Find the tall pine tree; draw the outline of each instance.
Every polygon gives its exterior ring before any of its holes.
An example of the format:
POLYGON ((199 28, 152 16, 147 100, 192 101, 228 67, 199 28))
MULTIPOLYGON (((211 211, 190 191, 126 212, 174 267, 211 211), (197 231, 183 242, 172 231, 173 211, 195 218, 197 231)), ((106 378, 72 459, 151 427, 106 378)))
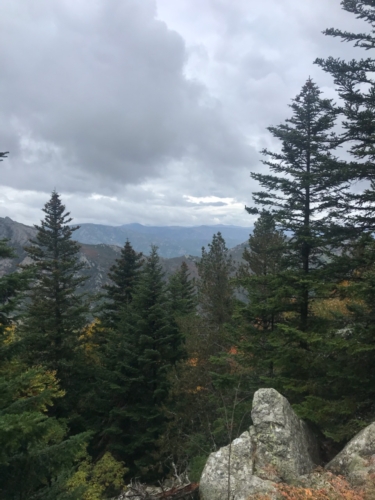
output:
POLYGON ((195 311, 196 303, 195 281, 190 279, 190 274, 186 262, 182 262, 180 268, 173 274, 169 278, 167 290, 170 304, 171 314, 176 317, 185 316, 195 311))
POLYGON ((109 327, 117 324, 121 316, 121 312, 125 305, 129 304, 132 300, 135 287, 139 276, 139 272, 143 264, 142 254, 135 251, 129 241, 127 241, 121 251, 120 258, 116 259, 115 263, 110 269, 108 276, 111 282, 103 287, 106 291, 106 300, 101 317, 101 321, 103 325, 109 327))
MULTIPOLYGON (((85 433, 67 439, 67 424, 47 415, 47 409, 63 396, 53 371, 45 371, 41 367, 31 368, 25 367, 17 356, 18 350, 18 334, 14 335, 20 312, 16 310, 31 277, 28 269, 0 277, 0 454, 0 497, 5 500, 15 500, 32 497, 40 499, 57 498, 74 500, 82 497, 82 491, 75 491, 65 495, 66 480, 74 470, 75 463, 87 441, 88 437, 85 433)), ((6 240, 0 240, 0 258, 11 258, 15 255, 6 240)))
POLYGON ((274 348, 272 344, 272 335, 276 326, 282 319, 282 314, 285 310, 285 297, 283 297, 281 282, 282 261, 284 256, 286 239, 281 231, 276 230, 275 223, 271 214, 264 209, 255 223, 253 232, 249 238, 249 247, 244 249, 243 257, 244 263, 237 272, 237 283, 245 292, 247 301, 238 303, 236 310, 236 326, 237 340, 240 352, 244 357, 243 362, 251 365, 253 369, 253 388, 262 385, 261 377, 265 375, 272 378, 273 374, 273 362, 274 348))
POLYGON ((80 336, 87 321, 88 303, 80 293, 80 289, 86 279, 80 273, 84 266, 79 259, 79 244, 72 240, 72 234, 78 228, 67 225, 72 221, 60 199, 58 193, 54 191, 43 209, 46 215, 40 226, 35 226, 38 231, 36 237, 26 249, 28 256, 32 259, 36 277, 30 292, 30 296, 22 326, 23 354, 24 360, 30 365, 41 365, 50 370, 55 370, 63 390, 67 391, 67 395, 63 400, 65 405, 69 400, 77 402, 79 389, 85 376, 81 371, 82 366, 82 350, 80 346, 80 336))
POLYGON ((230 277, 234 271, 234 265, 226 245, 225 241, 220 232, 213 236, 212 242, 208 246, 208 250, 202 247, 202 256, 200 262, 197 264, 199 277, 198 282, 198 298, 199 310, 205 321, 207 326, 208 342, 212 347, 211 355, 223 349, 222 338, 222 334, 225 324, 230 321, 233 310, 234 302, 234 287, 230 277))
MULTIPOLYGON (((281 152, 261 151, 268 158, 262 162, 270 168, 271 174, 252 173, 251 177, 259 182, 265 191, 252 193, 256 204, 270 209, 277 227, 289 235, 286 267, 294 270, 295 276, 290 283, 294 308, 298 311, 299 319, 298 328, 303 331, 307 330, 310 313, 309 304, 316 286, 313 272, 326 264, 325 252, 343 237, 329 230, 332 226, 332 219, 340 213, 341 208, 345 208, 344 199, 347 186, 347 173, 346 164, 338 160, 333 153, 338 144, 338 139, 333 130, 337 112, 331 100, 322 98, 320 90, 312 80, 308 79, 300 93, 291 103, 292 117, 283 124, 269 129, 273 136, 281 141, 281 152)), ((247 208, 248 213, 258 213, 258 209, 247 208)))
POLYGON ((101 409, 105 423, 100 432, 101 438, 97 445, 111 451, 115 457, 125 460, 132 473, 147 474, 157 465, 157 441, 163 431, 166 424, 164 405, 167 401, 170 383, 169 372, 184 353, 182 335, 175 327, 174 320, 169 314, 170 310, 166 290, 166 286, 156 247, 153 247, 150 255, 147 259, 141 272, 133 293, 131 302, 124 306, 119 324, 109 331, 108 341, 103 347, 102 362, 105 367, 101 391, 101 409))

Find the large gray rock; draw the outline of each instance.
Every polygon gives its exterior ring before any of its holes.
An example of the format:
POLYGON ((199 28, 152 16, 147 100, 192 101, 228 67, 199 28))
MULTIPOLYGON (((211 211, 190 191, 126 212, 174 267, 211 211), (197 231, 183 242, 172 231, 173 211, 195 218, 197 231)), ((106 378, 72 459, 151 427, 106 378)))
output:
POLYGON ((200 482, 200 495, 203 500, 228 500, 228 488, 231 493, 230 498, 237 500, 247 500, 249 496, 258 493, 270 494, 271 496, 275 491, 273 484, 269 481, 263 480, 253 475, 253 462, 254 448, 251 441, 249 432, 247 431, 229 445, 210 455, 203 472, 200 482), (229 455, 231 458, 229 462, 229 455))
POLYGON ((253 401, 253 409, 251 414, 254 426, 249 430, 255 447, 254 466, 254 474, 264 479, 269 479, 275 481, 289 481, 301 475, 309 473, 319 462, 319 455, 317 443, 307 424, 297 417, 286 398, 273 389, 261 389, 255 393, 253 401))
POLYGON ((288 481, 301 475, 310 473, 315 465, 319 463, 318 448, 314 438, 306 424, 297 417, 286 399, 273 389, 261 389, 254 394, 252 417, 254 425, 231 444, 210 455, 203 472, 200 483, 200 495, 203 500, 228 500, 228 489, 232 499, 239 500, 245 500, 256 494, 267 494, 272 498, 276 498, 275 482, 288 481))
POLYGON ((358 486, 364 484, 368 478, 370 474, 375 473, 375 422, 374 422, 355 435, 344 448, 332 461, 327 464, 326 469, 336 474, 346 476, 353 486, 358 486))

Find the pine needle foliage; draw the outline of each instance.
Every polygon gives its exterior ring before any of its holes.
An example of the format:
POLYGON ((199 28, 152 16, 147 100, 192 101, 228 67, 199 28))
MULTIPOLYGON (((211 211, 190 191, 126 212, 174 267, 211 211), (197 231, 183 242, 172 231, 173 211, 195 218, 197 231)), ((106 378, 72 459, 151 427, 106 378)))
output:
MULTIPOLYGON (((300 319, 299 329, 304 330, 308 328, 309 303, 312 292, 316 286, 315 270, 325 266, 327 249, 335 245, 340 234, 340 243, 342 236, 337 227, 332 231, 333 222, 345 207, 344 198, 348 186, 347 167, 345 163, 338 160, 333 154, 340 141, 333 131, 337 112, 331 99, 322 99, 320 88, 309 78, 291 104, 292 116, 285 123, 268 129, 274 137, 281 141, 281 152, 261 151, 268 158, 262 162, 270 168, 271 174, 252 173, 251 177, 267 190, 253 193, 253 198, 256 205, 269 208, 274 219, 277 228, 288 234, 288 251, 284 256, 284 266, 294 271, 288 286, 294 291, 291 297, 300 319)), ((248 213, 258 213, 258 208, 247 208, 248 213)))
MULTIPOLYGON (((375 151, 374 135, 375 131, 375 81, 374 77, 375 67, 375 57, 364 57, 364 51, 360 59, 347 61, 339 58, 328 57, 327 59, 318 58, 315 62, 326 72, 332 75, 339 95, 343 102, 339 109, 343 117, 343 132, 342 141, 349 144, 349 151, 354 159, 350 166, 350 176, 352 183, 362 181, 363 189, 347 193, 346 201, 347 205, 345 220, 353 230, 375 230, 375 173, 374 169, 375 151)), ((343 0, 341 4, 344 10, 355 15, 355 17, 368 23, 370 27, 369 32, 359 32, 355 33, 333 28, 325 30, 324 34, 341 39, 341 41, 353 43, 355 47, 368 51, 375 50, 375 38, 374 34, 375 22, 375 5, 373 0, 343 0)))
POLYGON ((109 329, 107 341, 103 346, 102 361, 104 368, 101 391, 103 418, 105 422, 101 430, 101 440, 98 445, 111 452, 115 457, 126 462, 132 472, 145 476, 154 474, 153 468, 157 462, 157 440, 162 433, 166 424, 166 418, 163 406, 167 400, 170 385, 169 372, 178 360, 184 355, 183 338, 169 314, 170 310, 165 281, 156 247, 152 247, 151 253, 143 267, 133 293, 131 303, 126 304, 122 311, 121 319, 115 328, 109 329))
POLYGON ((121 254, 110 269, 108 276, 110 283, 103 286, 106 293, 105 297, 106 301, 100 318, 102 325, 110 327, 116 325, 120 320, 122 308, 126 305, 131 303, 135 286, 139 276, 139 272, 142 267, 144 260, 141 253, 137 253, 133 248, 130 242, 126 241, 125 245, 121 250, 121 254))
POLYGON ((56 370, 58 379, 69 398, 77 389, 77 381, 84 377, 83 373, 77 374, 82 366, 82 354, 80 336, 87 321, 88 303, 79 291, 86 278, 79 274, 85 265, 79 259, 80 244, 72 240, 72 234, 78 228, 67 225, 72 221, 60 199, 58 193, 54 191, 43 209, 45 217, 40 226, 35 226, 37 233, 36 237, 26 249, 28 256, 32 259, 35 276, 35 280, 32 286, 23 322, 20 329, 22 334, 23 358, 29 365, 42 365, 49 370, 56 370))

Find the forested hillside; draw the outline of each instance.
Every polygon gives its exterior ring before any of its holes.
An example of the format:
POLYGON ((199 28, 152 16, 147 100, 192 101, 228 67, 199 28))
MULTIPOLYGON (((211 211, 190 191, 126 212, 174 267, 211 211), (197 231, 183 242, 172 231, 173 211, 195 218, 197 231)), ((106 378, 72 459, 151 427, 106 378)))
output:
MULTIPOLYGON (((85 283, 83 289, 88 292, 97 293, 101 291, 103 285, 107 283, 109 270, 119 256, 121 249, 118 245, 96 244, 92 245, 88 244, 79 244, 79 257, 84 266, 81 273, 88 278, 85 283)), ((9 240, 9 245, 15 250, 15 257, 2 259, 0 262, 0 276, 13 272, 17 269, 19 265, 29 264, 31 262, 24 248, 28 244, 31 239, 35 237, 37 232, 35 228, 30 226, 25 225, 12 220, 8 217, 4 218, 0 218, 0 238, 5 238, 9 240)), ((168 259, 160 258, 163 269, 167 276, 175 272, 182 262, 186 263, 193 277, 197 275, 195 262, 198 258, 188 255, 179 257, 172 257, 168 259)), ((236 247, 232 251, 237 257, 241 254, 236 247)), ((150 253, 151 245, 147 249, 147 253, 150 253)))
MULTIPOLYGON (((248 213, 254 217, 254 229, 245 246, 236 248, 234 260, 222 234, 217 231, 198 259, 162 260, 155 245, 146 256, 135 249, 130 239, 120 248, 101 245, 79 245, 74 236, 78 228, 64 203, 64 197, 54 190, 42 209, 41 220, 33 229, 7 220, 0 246, 3 273, 0 278, 0 498, 7 500, 89 500, 114 498, 132 478, 156 484, 163 478, 186 474, 192 482, 198 481, 208 456, 249 427, 252 396, 258 388, 274 388, 289 399, 297 415, 309 423, 320 440, 323 460, 327 461, 358 431, 375 420, 375 152, 374 59, 346 61, 330 58, 315 62, 334 79, 340 100, 326 98, 316 82, 308 78, 292 101, 285 121, 268 129, 277 147, 262 150, 264 168, 250 174, 260 188, 249 195, 248 213), (101 291, 100 305, 93 310, 93 292, 101 291), (96 269, 90 276, 86 266, 96 269)), ((343 8, 375 27, 374 0, 343 0, 343 8)), ((326 34, 372 50, 375 46, 374 32, 355 34, 329 29, 326 34)))

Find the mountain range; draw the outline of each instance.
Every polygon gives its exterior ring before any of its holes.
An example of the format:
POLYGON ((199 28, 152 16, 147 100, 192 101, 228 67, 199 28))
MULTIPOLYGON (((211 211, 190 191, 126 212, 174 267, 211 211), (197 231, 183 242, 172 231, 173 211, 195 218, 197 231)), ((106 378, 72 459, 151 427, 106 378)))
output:
POLYGON ((228 248, 232 248, 248 240, 252 228, 228 225, 196 226, 189 227, 177 226, 146 226, 136 223, 117 226, 112 226, 86 223, 81 225, 73 234, 73 238, 80 243, 93 245, 102 244, 123 246, 128 238, 136 251, 148 254, 152 245, 157 245, 160 257, 169 258, 187 255, 200 256, 203 246, 207 247, 211 241, 214 234, 220 231, 226 242, 228 248))
MULTIPOLYGON (((164 254, 170 252, 174 256, 167 258, 161 256, 161 264, 167 277, 178 269, 183 261, 187 263, 191 277, 197 277, 196 262, 200 260, 196 255, 180 254, 172 253, 173 245, 172 235, 185 234, 182 230, 189 229, 192 236, 196 234, 196 241, 203 241, 205 246, 211 241, 213 233, 209 232, 214 227, 217 233, 218 228, 232 228, 236 226, 200 226, 196 228, 187 228, 175 227, 176 232, 167 230, 158 234, 155 227, 142 226, 133 224, 128 226, 138 226, 140 234, 143 228, 147 228, 145 232, 146 236, 144 240, 140 239, 135 242, 129 239, 136 251, 142 251, 142 244, 146 247, 145 255, 149 250, 151 244, 163 244, 164 254), (154 235, 158 236, 158 241, 154 240, 154 235), (148 228, 154 231, 147 232, 148 228)), ((108 273, 110 268, 119 256, 123 243, 119 245, 100 242, 96 244, 80 243, 80 259, 85 265, 83 272, 88 279, 83 290, 90 292, 97 293, 108 280, 108 273)), ((0 218, 0 238, 8 238, 10 246, 14 247, 17 259, 0 259, 0 276, 15 271, 19 265, 28 265, 31 261, 23 248, 36 236, 37 231, 34 227, 25 225, 12 220, 8 217, 0 218)), ((240 260, 246 243, 242 243, 233 247, 230 252, 235 262, 240 260)), ((92 224, 84 224, 82 228, 72 233, 75 234, 89 226, 86 233, 88 239, 93 226, 101 228, 110 228, 110 226, 103 226, 92 224)), ((97 234, 106 235, 105 229, 97 234)), ((233 230, 232 235, 240 234, 233 230)), ((179 241, 185 241, 182 237, 179 241)), ((159 256, 162 253, 159 248, 159 256)), ((76 235, 76 240, 79 241, 76 235)))

